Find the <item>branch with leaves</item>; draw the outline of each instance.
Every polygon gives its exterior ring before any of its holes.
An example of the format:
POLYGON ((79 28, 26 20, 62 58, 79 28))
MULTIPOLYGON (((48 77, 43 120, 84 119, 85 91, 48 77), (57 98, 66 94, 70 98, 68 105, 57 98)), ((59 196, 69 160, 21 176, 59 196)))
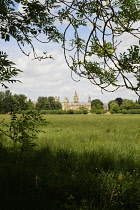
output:
POLYGON ((33 148, 33 147, 37 145, 34 141, 34 140, 38 138, 37 135, 38 133, 43 132, 45 132, 41 129, 39 129, 39 126, 44 125, 42 126, 46 126, 47 124, 46 120, 42 118, 42 117, 39 113, 31 111, 27 112, 29 113, 23 114, 19 117, 16 116, 18 115, 12 114, 11 117, 11 121, 9 125, 4 123, 4 121, 3 120, 0 124, 1 126, 0 130, 3 134, 7 136, 13 141, 14 145, 18 145, 21 151, 29 150, 33 148))
POLYGON ((6 84, 5 86, 5 82, 11 83, 20 82, 19 80, 13 79, 12 78, 17 76, 19 72, 23 72, 20 69, 16 68, 14 63, 13 62, 8 60, 7 57, 8 57, 7 54, 0 51, 0 83, 3 87, 8 88, 6 84))
POLYGON ((106 1, 102 0, 89 1, 77 1, 75 0, 67 2, 69 1, 57 1, 58 4, 63 3, 62 9, 59 10, 59 18, 62 23, 64 18, 68 23, 64 33, 63 48, 66 61, 71 70, 80 76, 86 78, 91 81, 94 85, 98 85, 102 90, 111 91, 111 92, 121 87, 125 87, 134 91, 139 95, 140 87, 140 59, 139 48, 140 30, 139 26, 138 21, 140 21, 140 2, 137 0, 124 1, 114 0, 110 0, 106 1), (131 35, 135 40, 136 44, 131 46, 131 43, 129 43, 127 51, 123 52, 120 51, 121 47, 121 41, 122 35, 131 35), (73 31, 73 39, 69 40, 70 46, 72 48, 68 48, 68 40, 67 35, 70 30, 73 31), (135 78, 136 82, 132 84, 131 78, 135 78), (84 31, 86 35, 85 35, 80 31, 84 31))
POLYGON ((64 0, 48 0, 44 2, 36 0, 27 1, 25 0, 8 0, 0 2, 0 34, 2 39, 6 41, 10 41, 11 37, 16 40, 21 51, 28 56, 30 55, 24 51, 24 45, 27 44, 31 46, 35 59, 51 58, 47 55, 39 57, 36 53, 33 43, 34 39, 42 43, 57 42, 62 42, 62 47, 64 51, 64 55, 66 62, 70 69, 81 77, 87 78, 92 83, 99 86, 101 90, 114 91, 121 87, 125 87, 134 91, 138 96, 140 89, 140 58, 139 49, 140 29, 139 25, 140 17, 140 4, 139 0, 76 0, 72 0, 68 1, 64 0), (121 39, 126 35, 131 36, 135 44, 127 43, 126 51, 122 52, 121 47, 122 42, 121 39), (22 12, 16 9, 18 3, 22 4, 22 12), (40 35, 45 34, 45 40, 40 40, 40 35), (135 83, 131 80, 135 78, 135 83))

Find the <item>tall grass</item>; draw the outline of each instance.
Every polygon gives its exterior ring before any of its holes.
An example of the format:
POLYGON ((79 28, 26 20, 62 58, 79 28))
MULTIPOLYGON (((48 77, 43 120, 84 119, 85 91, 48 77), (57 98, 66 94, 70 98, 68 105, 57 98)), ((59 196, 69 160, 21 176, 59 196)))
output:
POLYGON ((124 166, 128 168, 132 168, 132 161, 134 167, 138 167, 140 160, 140 115, 135 116, 109 115, 98 116, 96 115, 79 115, 77 116, 47 116, 47 120, 49 121, 48 127, 44 128, 45 134, 41 134, 38 143, 39 147, 43 147, 47 144, 53 151, 57 151, 61 149, 71 152, 72 151, 78 154, 87 153, 95 153, 98 157, 98 162, 104 162, 106 158, 118 169, 124 170, 124 166), (127 164, 122 164, 123 160, 131 162, 131 166, 127 166, 127 164))
POLYGON ((1 135, 0 156, 0 200, 1 204, 9 207, 6 209, 12 209, 11 206, 18 209, 47 209, 64 209, 83 210, 87 209, 106 210, 110 209, 114 210, 123 209, 140 209, 140 115, 134 115, 127 116, 119 115, 45 115, 44 116, 49 123, 47 127, 41 127, 47 133, 41 133, 37 142, 38 145, 34 151, 20 153, 16 148, 12 148, 9 144, 6 145, 7 140, 1 135))

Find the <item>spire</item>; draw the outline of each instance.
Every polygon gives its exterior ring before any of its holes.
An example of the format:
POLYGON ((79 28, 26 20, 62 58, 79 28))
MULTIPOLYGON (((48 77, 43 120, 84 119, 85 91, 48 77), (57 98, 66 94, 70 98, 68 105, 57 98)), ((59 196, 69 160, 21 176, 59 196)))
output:
POLYGON ((75 92, 75 96, 78 96, 77 93, 76 89, 75 92))
POLYGON ((91 99, 90 94, 88 98, 88 103, 91 103, 91 99))
POLYGON ((75 89, 75 94, 73 98, 74 103, 78 103, 79 101, 78 95, 76 90, 75 89))

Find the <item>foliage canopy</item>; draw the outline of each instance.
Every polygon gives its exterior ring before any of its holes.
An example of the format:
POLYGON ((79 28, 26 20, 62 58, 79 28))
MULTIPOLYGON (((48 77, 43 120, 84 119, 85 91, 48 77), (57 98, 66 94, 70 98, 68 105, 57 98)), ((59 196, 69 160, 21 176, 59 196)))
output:
MULTIPOLYGON (((15 39, 20 49, 26 54, 24 51, 24 45, 29 44, 33 51, 35 58, 41 59, 50 57, 45 53, 43 57, 38 57, 34 48, 33 41, 35 39, 41 42, 62 42, 62 47, 64 51, 64 57, 70 69, 81 77, 87 78, 92 83, 99 86, 102 90, 113 91, 121 87, 125 87, 134 91, 139 95, 140 87, 140 62, 139 47, 140 29, 139 25, 140 17, 140 4, 139 0, 88 0, 72 0, 68 1, 64 0, 53 0, 42 1, 32 0, 28 1, 24 0, 8 0, 0 2, 0 37, 5 41, 10 41, 11 37, 15 39), (122 52, 121 49, 121 40, 128 35, 132 36, 134 43, 128 43, 126 51, 122 52), (17 4, 22 4, 22 12, 17 10, 17 4), (40 40, 40 34, 45 34, 46 40, 40 40), (135 78, 135 83, 132 82, 132 78, 135 78), (71 35, 69 39, 69 31, 71 35)), ((1 66, 1 74, 3 72, 1 66)), ((8 77, 7 80, 11 80, 8 77)))

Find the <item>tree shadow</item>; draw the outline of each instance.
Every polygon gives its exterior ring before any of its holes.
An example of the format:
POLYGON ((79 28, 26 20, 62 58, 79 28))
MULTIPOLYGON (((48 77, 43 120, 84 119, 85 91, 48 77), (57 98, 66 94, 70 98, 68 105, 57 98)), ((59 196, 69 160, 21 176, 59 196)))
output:
POLYGON ((7 148, 1 145, 0 146, 0 201, 2 209, 48 209, 52 210, 63 209, 126 209, 138 209, 140 192, 139 174, 139 167, 135 172, 132 170, 127 170, 129 165, 134 165, 133 160, 122 160, 125 162, 116 163, 110 155, 103 155, 92 152, 87 152, 80 154, 73 152, 62 150, 60 150, 53 152, 50 147, 46 147, 39 149, 23 152, 19 151, 15 148, 7 148))

